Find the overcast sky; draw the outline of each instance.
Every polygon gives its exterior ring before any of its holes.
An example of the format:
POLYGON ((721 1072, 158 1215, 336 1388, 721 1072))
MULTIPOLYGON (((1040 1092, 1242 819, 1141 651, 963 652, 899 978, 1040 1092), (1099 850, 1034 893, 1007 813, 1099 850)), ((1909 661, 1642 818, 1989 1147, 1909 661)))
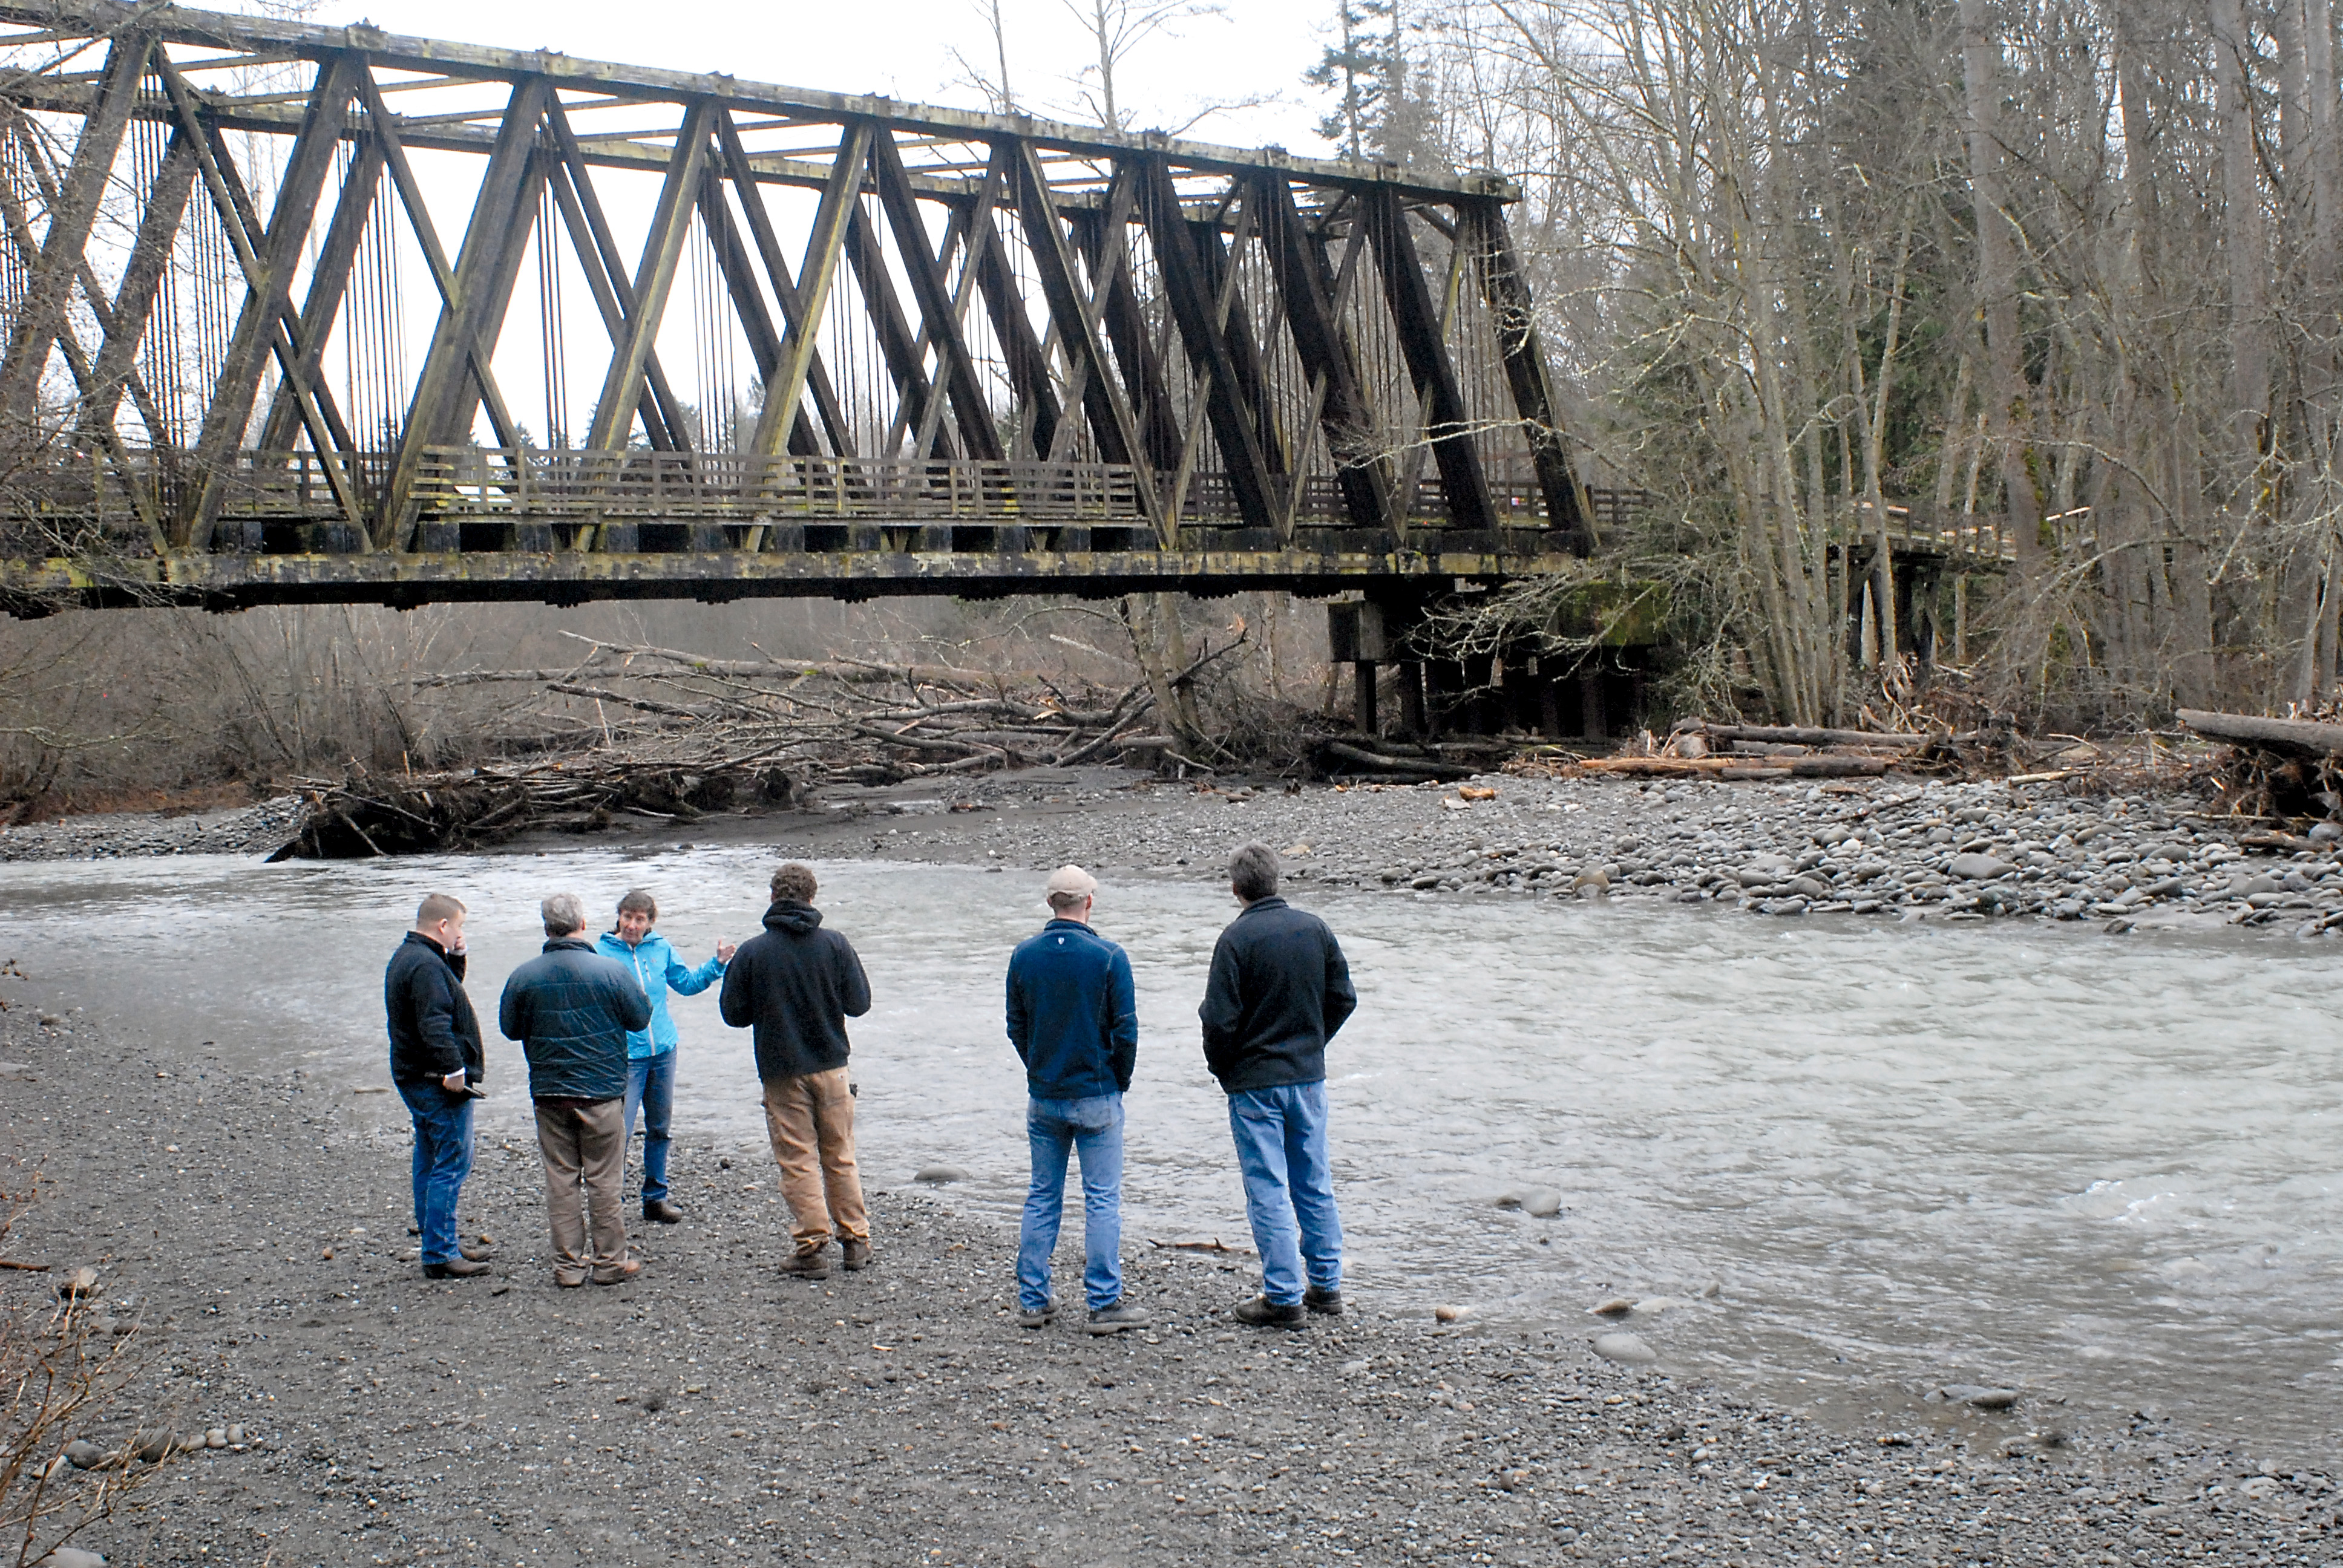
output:
MULTIPOLYGON (((366 20, 394 33, 522 48, 551 48, 579 56, 691 71, 723 71, 742 78, 971 108, 985 106, 954 50, 994 74, 990 33, 975 0, 323 0, 313 19, 331 25, 366 20)), ((1259 106, 1216 113, 1189 133, 1201 139, 1236 145, 1278 145, 1302 154, 1326 150, 1311 128, 1325 107, 1300 76, 1321 55, 1333 0, 1228 0, 1224 15, 1180 21, 1137 49, 1116 84, 1130 125, 1176 129, 1210 104, 1264 99, 1259 106)), ((1080 106, 1088 44, 1061 0, 1003 0, 1012 87, 1028 111, 1089 120, 1080 106)))

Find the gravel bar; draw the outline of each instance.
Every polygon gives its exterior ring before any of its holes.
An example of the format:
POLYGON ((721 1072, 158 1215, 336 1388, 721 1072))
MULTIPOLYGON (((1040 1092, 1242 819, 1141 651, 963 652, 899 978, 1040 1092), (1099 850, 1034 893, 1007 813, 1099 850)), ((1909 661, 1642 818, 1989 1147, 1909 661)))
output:
MULTIPOLYGON (((1245 1260, 1146 1250, 1130 1260, 1130 1294, 1154 1315, 1149 1332, 1092 1340, 1071 1313, 1038 1333, 1013 1325, 1013 1234, 952 1207, 950 1189, 872 1192, 878 1266, 817 1284, 779 1277, 790 1243, 769 1166, 679 1141, 675 1170, 685 1224, 636 1229, 646 1272, 618 1288, 557 1291, 547 1262, 536 1151, 492 1129, 466 1191, 465 1229, 498 1239, 493 1274, 463 1282, 422 1280, 407 1228, 407 1141, 395 1101, 286 1070, 238 1080, 199 1047, 114 1038, 83 1012, 39 1024, 22 1007, 0 1014, 0 1149, 42 1169, 46 1194, 11 1241, 15 1257, 99 1270, 98 1306, 151 1360, 136 1413, 183 1432, 242 1428, 243 1445, 181 1454, 82 1541, 116 1564, 632 1563, 1034 1564, 1712 1563, 2333 1563, 2338 1492, 2325 1475, 2212 1447, 2157 1412, 2072 1423, 2053 1402, 2006 1408, 1994 1391, 1963 1391, 1902 1431, 1817 1423, 1671 1372, 1628 1333, 1592 1314, 1533 1326, 1394 1314, 1368 1296, 1301 1331, 1240 1329, 1226 1310, 1252 1289, 1245 1260)), ((51 1276, 1 1271, 8 1305, 43 1315, 51 1276)), ((111 1448, 129 1431, 126 1407, 89 1434, 111 1448)), ((1079 1273, 1079 1236, 1071 1225, 1058 1267, 1079 1273)))

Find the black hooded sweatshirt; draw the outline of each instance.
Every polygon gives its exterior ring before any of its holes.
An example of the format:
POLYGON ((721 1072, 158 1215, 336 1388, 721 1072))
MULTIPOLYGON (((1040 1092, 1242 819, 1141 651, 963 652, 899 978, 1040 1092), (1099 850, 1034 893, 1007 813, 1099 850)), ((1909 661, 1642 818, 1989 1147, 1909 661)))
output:
POLYGON ((759 1081, 771 1081, 840 1068, 846 1063, 850 1050, 843 1021, 867 1013, 871 1003, 869 983, 855 950, 841 934, 822 928, 820 912, 807 904, 785 900, 773 903, 763 917, 764 932, 742 944, 726 970, 719 1003, 724 1021, 734 1027, 754 1027, 754 1053, 759 1081))

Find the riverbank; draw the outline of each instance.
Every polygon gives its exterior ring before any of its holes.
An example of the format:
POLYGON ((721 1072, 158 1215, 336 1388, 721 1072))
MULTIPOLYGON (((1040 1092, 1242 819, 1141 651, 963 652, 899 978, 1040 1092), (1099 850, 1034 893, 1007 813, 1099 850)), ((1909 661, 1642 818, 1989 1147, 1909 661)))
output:
MULTIPOLYGON (((1071 859, 1104 873, 1217 879, 1232 845, 1257 837, 1285 851, 1293 884, 1381 890, 1404 895, 1646 900, 1727 906, 1765 915, 1976 920, 2015 916, 2104 922, 2113 930, 2226 922, 2318 935, 2343 922, 2343 833, 2316 828, 2310 847, 2273 847, 2261 822, 2214 816, 2197 798, 2149 792, 2095 796, 2061 782, 2015 785, 1899 779, 1768 784, 1485 776, 1457 786, 1352 786, 1171 782, 1134 769, 1091 768, 1011 772, 880 788, 832 789, 805 810, 710 814, 691 821, 623 815, 598 835, 537 834, 499 847, 520 853, 598 841, 633 844, 769 842, 781 853, 1048 868, 1071 859)), ((0 861, 275 851, 290 836, 298 801, 286 796, 238 810, 185 816, 87 817, 0 830, 0 861)))
MULTIPOLYGON (((0 1100, 0 1151, 39 1165, 49 1194, 16 1233, 15 1257, 100 1270, 102 1311, 141 1323, 152 1367, 140 1403, 182 1430, 242 1424, 254 1446, 187 1454, 83 1543, 125 1563, 746 1563, 1172 1564, 1257 1557, 1314 1563, 1977 1561, 2328 1563, 2337 1495, 2323 1473, 2263 1474, 2268 1457, 2207 1448, 2155 1412, 2117 1420, 2027 1397, 2008 1412, 1854 1412, 1827 1428, 1651 1366, 1603 1360, 1592 1342, 1637 1326, 1580 1313, 1544 1322, 1443 1324, 1354 1292, 1353 1312, 1299 1332, 1240 1330, 1224 1313, 1251 1286, 1243 1261, 1132 1248, 1128 1292, 1155 1316, 1149 1332, 1093 1341, 1068 1316, 1038 1334, 1012 1324, 1011 1232, 955 1208, 950 1189, 872 1191, 879 1267, 815 1285, 777 1277, 789 1241, 769 1166, 679 1143, 677 1192, 691 1217, 675 1229, 631 1225, 649 1266, 627 1286, 559 1292, 543 1261, 541 1185, 534 1151, 500 1135, 484 1139, 462 1218, 498 1241, 490 1277, 434 1284, 408 1259, 405 1130, 387 1097, 337 1091, 297 1067, 232 1077, 216 1054, 114 1037, 82 1013, 43 1025, 20 1007, 0 1015, 0 1059, 17 1064, 0 1100)), ((0 1272, 12 1306, 43 1300, 47 1277, 0 1272)), ((1077 1236, 1061 1252, 1061 1288, 1080 1267, 1077 1236)))
MULTIPOLYGON (((2257 846, 2262 824, 2206 815, 2194 797, 2078 794, 2060 786, 1889 779, 1790 784, 1650 783, 1489 775, 1462 786, 1349 787, 1172 783, 1114 769, 995 775, 935 787, 831 792, 814 811, 629 829, 639 841, 769 842, 777 853, 1045 869, 1072 859, 1103 874, 1220 880, 1232 846, 1257 838, 1284 851, 1292 889, 1355 888, 1410 897, 1656 900, 1770 915, 1971 920, 2014 917, 2098 922, 2113 931, 2236 923, 2309 936, 2343 922, 2343 869, 2333 837, 2306 849, 2257 846)), ((578 840, 541 839, 513 846, 525 851, 578 840)))

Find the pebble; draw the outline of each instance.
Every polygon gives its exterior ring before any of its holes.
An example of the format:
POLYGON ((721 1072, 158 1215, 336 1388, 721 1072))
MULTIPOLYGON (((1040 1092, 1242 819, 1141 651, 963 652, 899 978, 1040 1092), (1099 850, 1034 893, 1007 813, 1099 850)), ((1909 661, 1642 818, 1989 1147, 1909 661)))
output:
POLYGON ((1593 1342, 1594 1352, 1604 1359, 1628 1365, 1651 1365, 1660 1360, 1657 1352, 1640 1336, 1630 1332, 1612 1332, 1598 1336, 1593 1342))
POLYGON ((97 1270, 85 1265, 75 1268, 57 1281, 55 1292, 59 1299, 70 1301, 95 1295, 99 1289, 97 1270))
POLYGON ((942 1185, 965 1182, 970 1180, 970 1173, 960 1168, 945 1165, 921 1167, 912 1178, 915 1182, 930 1185, 942 1185))
POLYGON ((226 1430, 221 1427, 214 1427, 206 1431, 204 1435, 204 1445, 208 1449, 224 1449, 229 1444, 226 1430))
POLYGON ((1612 1298, 1597 1304, 1590 1310, 1594 1315, 1610 1317, 1625 1315, 1634 1311, 1636 1302, 1625 1298, 1612 1298))
POLYGON ((1457 1322, 1470 1315, 1471 1310, 1468 1306, 1450 1304, 1440 1304, 1435 1306, 1433 1314, 1437 1322, 1444 1324, 1457 1322))
POLYGON ((106 1456, 105 1451, 88 1441, 77 1439, 66 1445, 63 1451, 64 1457, 76 1469, 90 1469, 101 1464, 106 1456))
POLYGON ((1532 1217, 1552 1218, 1560 1214, 1563 1208, 1562 1195, 1557 1190, 1543 1187, 1518 1189, 1505 1193, 1497 1200, 1497 1206, 1502 1209, 1517 1210, 1532 1217))
POLYGON ((106 1559, 96 1552, 70 1546, 61 1546, 54 1549, 36 1563, 35 1568, 106 1568, 106 1559))
POLYGON ((2017 1391, 2006 1388, 1963 1383, 1946 1385, 1934 1392, 1946 1402, 1965 1403, 1974 1408, 1989 1411, 2006 1411, 2016 1405, 2021 1396, 2017 1391))

